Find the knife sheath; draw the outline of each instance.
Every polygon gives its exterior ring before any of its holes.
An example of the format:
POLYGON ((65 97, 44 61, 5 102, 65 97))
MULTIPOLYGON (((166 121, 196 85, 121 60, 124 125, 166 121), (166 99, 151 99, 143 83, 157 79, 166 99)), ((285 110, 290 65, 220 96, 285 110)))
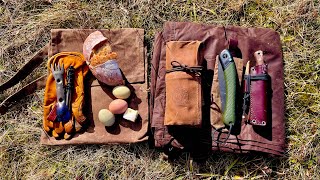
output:
POLYGON ((267 124, 268 114, 268 98, 269 76, 267 73, 267 67, 266 63, 261 65, 257 65, 251 68, 250 81, 251 82, 250 89, 250 102, 249 123, 253 125, 264 126, 267 124))
POLYGON ((197 126, 201 125, 202 113, 202 100, 201 77, 201 73, 202 67, 200 66, 202 62, 202 58, 199 53, 199 50, 201 43, 200 41, 169 41, 166 46, 166 74, 165 78, 166 90, 166 105, 165 110, 164 125, 180 125, 197 126))

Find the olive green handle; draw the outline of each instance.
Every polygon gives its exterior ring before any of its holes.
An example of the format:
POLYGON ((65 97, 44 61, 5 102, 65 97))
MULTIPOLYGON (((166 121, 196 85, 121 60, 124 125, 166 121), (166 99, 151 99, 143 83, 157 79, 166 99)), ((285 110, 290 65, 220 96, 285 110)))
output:
POLYGON ((234 124, 236 120, 236 83, 237 77, 235 63, 233 62, 231 62, 226 68, 224 71, 224 75, 226 87, 226 100, 223 116, 224 125, 225 124, 229 126, 234 124))

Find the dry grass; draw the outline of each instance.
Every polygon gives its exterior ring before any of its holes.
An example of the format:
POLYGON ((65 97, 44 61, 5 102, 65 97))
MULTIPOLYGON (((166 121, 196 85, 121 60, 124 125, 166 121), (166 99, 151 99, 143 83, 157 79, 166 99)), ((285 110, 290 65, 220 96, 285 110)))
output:
MULTIPOLYGON (((147 0, 118 1, 112 2, 94 0, 90 1, 60 0, 53 1, 53 5, 42 0, 35 0, 31 2, 26 0, 0 0, 0 45, 0 84, 12 76, 35 52, 49 40, 49 30, 53 28, 106 28, 137 27, 146 29, 145 41, 150 53, 154 34, 162 28, 164 21, 189 21, 222 25, 237 25, 247 27, 271 27, 280 33, 282 41, 285 66, 286 110, 288 150, 284 158, 269 158, 257 155, 252 157, 223 153, 215 154, 204 164, 192 163, 188 154, 183 154, 179 159, 172 163, 162 160, 158 151, 148 148, 147 144, 127 145, 44 147, 39 145, 39 138, 41 131, 41 125, 43 90, 22 100, 13 106, 8 113, 0 116, 0 177, 6 179, 47 179, 51 178, 64 179, 100 179, 104 178, 113 179, 179 179, 210 178, 215 177, 221 179, 241 178, 250 179, 273 178, 292 179, 320 179, 320 115, 320 31, 319 0, 292 0, 288 2, 284 0, 266 0, 244 1, 233 0, 226 2, 196 1, 162 1, 157 3, 147 0)), ((36 77, 45 73, 44 64, 26 80, 0 95, 1 100, 36 77)))

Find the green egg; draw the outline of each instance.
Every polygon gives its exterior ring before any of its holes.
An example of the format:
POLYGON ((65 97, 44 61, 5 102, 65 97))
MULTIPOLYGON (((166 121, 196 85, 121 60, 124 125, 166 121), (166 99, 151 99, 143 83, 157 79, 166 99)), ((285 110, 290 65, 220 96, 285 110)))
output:
POLYGON ((115 118, 114 114, 109 111, 110 110, 105 109, 101 109, 98 114, 98 118, 100 122, 101 121, 104 125, 110 127, 108 126, 112 126, 115 122, 115 118))
POLYGON ((131 93, 129 88, 125 86, 121 85, 122 86, 117 86, 113 89, 112 93, 116 98, 121 99, 128 99, 126 98, 130 97, 131 93))

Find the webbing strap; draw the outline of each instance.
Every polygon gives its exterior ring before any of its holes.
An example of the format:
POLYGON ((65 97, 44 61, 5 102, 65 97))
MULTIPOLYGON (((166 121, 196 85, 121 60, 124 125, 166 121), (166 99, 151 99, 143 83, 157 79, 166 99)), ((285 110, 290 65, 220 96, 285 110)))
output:
POLYGON ((248 82, 253 81, 261 80, 268 81, 269 81, 270 77, 268 74, 261 74, 257 75, 245 75, 244 78, 249 80, 248 81, 248 82))

